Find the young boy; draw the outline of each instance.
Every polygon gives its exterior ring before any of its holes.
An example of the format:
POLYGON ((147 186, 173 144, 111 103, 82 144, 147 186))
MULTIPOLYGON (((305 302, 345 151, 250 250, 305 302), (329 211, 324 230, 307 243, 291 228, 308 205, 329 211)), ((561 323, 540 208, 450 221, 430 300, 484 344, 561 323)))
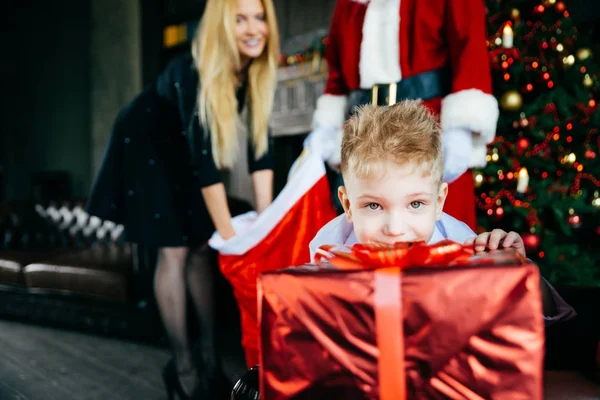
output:
MULTIPOLYGON (((519 234, 498 229, 477 235, 465 224, 442 212, 444 202, 448 193, 448 184, 442 181, 443 166, 441 136, 441 128, 432 113, 418 100, 407 100, 388 107, 364 106, 345 123, 341 152, 341 170, 345 185, 338 188, 338 195, 345 212, 323 227, 310 244, 311 260, 318 246, 326 244, 342 244, 351 245, 358 242, 375 242, 389 244, 401 241, 414 241, 421 240, 431 244, 446 239, 474 246, 474 250, 479 252, 504 248, 512 248, 525 256, 524 243, 519 234)), ((543 305, 546 325, 573 317, 576 313, 543 278, 541 284, 543 305)))

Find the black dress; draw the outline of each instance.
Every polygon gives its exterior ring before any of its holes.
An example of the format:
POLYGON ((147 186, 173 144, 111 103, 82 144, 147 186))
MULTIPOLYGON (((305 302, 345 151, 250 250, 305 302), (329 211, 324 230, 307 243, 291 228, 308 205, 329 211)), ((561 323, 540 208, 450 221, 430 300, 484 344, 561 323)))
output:
MULTIPOLYGON (((196 102, 198 76, 191 54, 185 54, 172 61, 161 75, 117 115, 101 168, 94 184, 87 207, 87 212, 100 218, 124 225, 127 241, 158 247, 180 246, 195 246, 205 242, 215 230, 201 194, 201 188, 223 181, 212 156, 210 135, 206 135, 199 123, 196 102)), ((250 172, 274 168, 271 154, 272 140, 269 136, 269 149, 263 157, 255 161, 252 144, 248 142, 248 168, 250 172)), ((237 93, 239 112, 243 107, 246 96, 246 85, 242 84, 237 93)))

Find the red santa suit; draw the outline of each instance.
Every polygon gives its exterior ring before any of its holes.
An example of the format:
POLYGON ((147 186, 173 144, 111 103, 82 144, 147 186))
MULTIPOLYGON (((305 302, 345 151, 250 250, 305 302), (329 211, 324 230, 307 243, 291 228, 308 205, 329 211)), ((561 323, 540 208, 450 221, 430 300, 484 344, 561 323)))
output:
MULTIPOLYGON (((373 85, 397 82, 428 71, 447 69, 451 80, 446 96, 426 100, 425 104, 441 116, 441 122, 444 132, 458 129, 472 134, 469 141, 473 146, 454 146, 454 154, 445 154, 445 158, 459 154, 465 162, 465 168, 485 166, 486 146, 494 138, 498 116, 498 104, 491 92, 491 76, 486 41, 486 11, 482 0, 338 0, 331 23, 326 54, 329 70, 324 94, 318 99, 313 121, 313 128, 327 127, 334 137, 334 151, 328 159, 331 164, 339 163, 342 124, 348 115, 348 95, 356 89, 371 89, 373 85)), ((444 211, 475 229, 475 203, 472 173, 468 170, 451 183, 444 211)), ((451 143, 452 137, 444 136, 451 143)))

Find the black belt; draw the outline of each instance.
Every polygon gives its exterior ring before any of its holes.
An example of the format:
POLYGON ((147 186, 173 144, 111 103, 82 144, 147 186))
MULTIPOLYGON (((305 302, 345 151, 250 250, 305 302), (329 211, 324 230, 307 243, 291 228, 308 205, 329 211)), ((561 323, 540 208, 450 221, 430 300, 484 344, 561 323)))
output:
POLYGON ((396 83, 374 85, 371 89, 359 89, 350 92, 349 98, 349 102, 351 113, 353 113, 355 107, 368 104, 385 105, 391 105, 403 100, 412 99, 421 99, 425 101, 435 98, 447 95, 451 90, 451 74, 449 69, 436 69, 406 78, 396 83))

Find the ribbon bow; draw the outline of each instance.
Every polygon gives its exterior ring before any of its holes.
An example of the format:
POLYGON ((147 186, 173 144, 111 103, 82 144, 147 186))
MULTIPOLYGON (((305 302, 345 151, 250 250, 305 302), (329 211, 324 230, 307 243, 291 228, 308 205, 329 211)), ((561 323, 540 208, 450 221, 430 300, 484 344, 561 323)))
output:
POLYGON ((427 245, 424 241, 412 242, 401 242, 391 245, 373 243, 348 246, 325 245, 318 248, 315 257, 315 262, 323 267, 327 263, 342 269, 373 269, 391 267, 400 268, 434 266, 454 266, 467 264, 474 254, 473 248, 447 239, 432 245, 427 245))

